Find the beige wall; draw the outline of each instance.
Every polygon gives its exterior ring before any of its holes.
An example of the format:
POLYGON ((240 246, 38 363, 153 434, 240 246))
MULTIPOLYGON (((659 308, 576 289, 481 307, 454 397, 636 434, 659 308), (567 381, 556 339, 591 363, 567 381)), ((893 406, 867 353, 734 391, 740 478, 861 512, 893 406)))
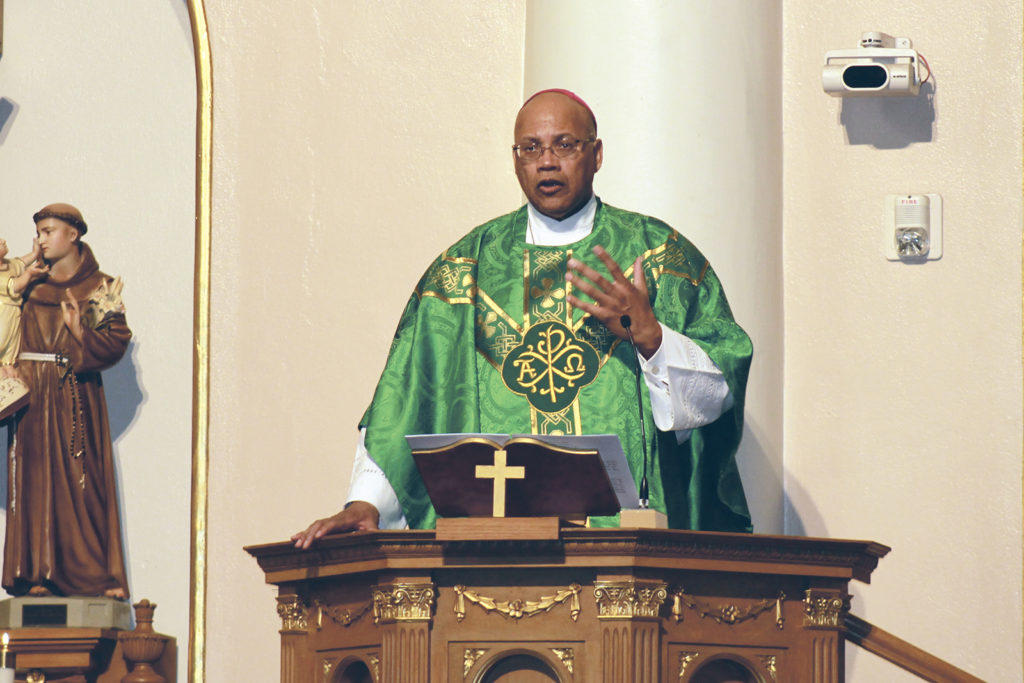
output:
MULTIPOLYGON (((1021 680, 1021 131, 1021 3, 991 0, 895 4, 881 1, 789 0, 784 3, 784 93, 785 437, 787 531, 812 535, 873 539, 894 547, 875 572, 872 586, 857 588, 853 612, 991 681, 1021 680), (863 30, 910 37, 936 73, 925 94, 913 101, 840 101, 822 93, 820 76, 825 50, 855 47, 863 30), (885 193, 940 193, 944 203, 945 236, 941 260, 913 266, 885 261, 879 234, 885 193)), ((916 680, 851 647, 849 665, 852 681, 916 680)))
POLYGON ((157 602, 156 628, 179 639, 182 666, 188 639, 189 585, 189 499, 191 452, 191 361, 194 215, 195 77, 188 14, 184 3, 111 0, 100 3, 70 3, 57 0, 8 1, 4 3, 4 53, 0 63, 0 232, 18 256, 29 251, 34 231, 31 215, 47 203, 67 200, 81 209, 90 228, 86 237, 105 273, 123 276, 127 318, 135 336, 123 361, 104 373, 120 495, 131 596, 157 602))
MULTIPOLYGON (((896 548, 853 602, 856 612, 986 678, 1020 675, 1021 370, 1020 279, 1020 64, 1019 10, 992 3, 945 2, 927 14, 898 14, 884 5, 792 2, 783 9, 782 103, 785 377, 785 470, 767 481, 784 480, 787 532, 877 539, 896 548), (898 144, 901 130, 922 138, 921 98, 908 105, 869 103, 847 109, 819 91, 824 50, 855 45, 862 29, 910 35, 937 71, 931 139, 888 150, 858 141, 895 126, 878 144, 898 144), (946 200, 947 240, 944 260, 917 268, 883 260, 879 221, 885 192, 940 192, 946 200), (972 78, 971 62, 980 43, 1000 79, 972 78), (983 596, 984 610, 956 594, 965 586, 983 596), (921 354, 919 363, 902 355, 908 346, 921 354)), ((275 668, 276 616, 253 562, 236 550, 242 544, 283 538, 313 517, 332 511, 347 485, 354 423, 372 391, 396 317, 414 280, 437 251, 467 228, 519 202, 507 156, 507 127, 523 89, 550 84, 524 75, 523 45, 530 45, 524 8, 404 4, 367 7, 258 9, 220 3, 209 7, 216 73, 214 414, 211 485, 210 676, 213 681, 242 662, 252 671, 275 668)), ((851 647, 850 681, 898 680, 900 672, 851 647)), ((769 212, 778 198, 769 198, 753 210, 769 212)))
POLYGON ((524 8, 521 3, 303 3, 264 5, 218 2, 207 4, 214 60, 215 124, 212 386, 208 680, 271 680, 278 665, 276 604, 255 562, 240 550, 243 545, 283 539, 318 517, 337 511, 347 488, 358 420, 369 401, 402 308, 420 274, 439 251, 475 225, 518 206, 520 197, 511 166, 509 126, 520 104, 524 8))

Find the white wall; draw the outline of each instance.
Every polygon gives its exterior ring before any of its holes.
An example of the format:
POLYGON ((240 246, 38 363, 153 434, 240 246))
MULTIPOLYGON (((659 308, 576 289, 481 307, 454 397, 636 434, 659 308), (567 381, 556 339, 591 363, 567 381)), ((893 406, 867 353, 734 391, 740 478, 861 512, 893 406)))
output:
POLYGON ((0 62, 0 232, 18 256, 29 251, 35 231, 31 216, 46 204, 66 200, 81 209, 90 228, 86 237, 105 273, 124 277, 128 322, 135 336, 124 359, 104 374, 119 481, 130 587, 134 601, 145 597, 158 604, 155 628, 178 638, 182 671, 188 642, 189 578, 189 510, 191 450, 191 361, 194 210, 195 84, 192 44, 186 7, 181 1, 76 3, 47 0, 20 2, 4 2, 4 53, 0 62))
MULTIPOLYGON (((878 540, 894 548, 876 570, 872 584, 856 590, 853 612, 989 681, 1021 679, 1021 291, 1021 101, 1021 3, 990 0, 896 4, 877 1, 789 0, 784 6, 785 362, 785 460, 788 533, 878 540), (923 94, 912 100, 840 101, 821 92, 820 76, 825 50, 855 47, 863 30, 910 37, 936 73, 923 94), (940 193, 945 204, 943 258, 920 266, 887 262, 879 234, 885 193, 940 193)), ((851 681, 919 680, 851 647, 848 666, 851 681)))

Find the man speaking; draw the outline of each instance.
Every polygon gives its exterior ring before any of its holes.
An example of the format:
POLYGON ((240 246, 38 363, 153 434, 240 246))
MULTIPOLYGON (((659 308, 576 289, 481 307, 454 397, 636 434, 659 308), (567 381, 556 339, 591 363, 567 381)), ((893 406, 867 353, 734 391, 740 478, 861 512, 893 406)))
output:
MULTIPOLYGON (((363 420, 352 481, 345 509, 292 536, 296 547, 307 548, 324 534, 350 530, 434 526, 436 516, 404 438, 408 434, 449 433, 618 434, 637 482, 644 468, 634 369, 637 360, 622 323, 627 315, 647 389, 643 404, 646 422, 658 428, 647 432, 649 506, 667 514, 670 528, 749 532, 750 519, 734 456, 742 433, 744 393, 752 349, 749 338, 733 319, 719 280, 700 251, 662 221, 605 205, 593 193, 593 177, 602 165, 603 149, 592 110, 579 97, 566 90, 544 90, 528 99, 516 117, 512 160, 528 205, 477 227, 444 252, 427 269, 402 314, 384 371, 363 420), (571 349, 572 367, 556 366, 551 359, 571 349), (529 350, 545 347, 544 359, 529 350)), ((591 526, 617 526, 617 518, 591 518, 591 526)))

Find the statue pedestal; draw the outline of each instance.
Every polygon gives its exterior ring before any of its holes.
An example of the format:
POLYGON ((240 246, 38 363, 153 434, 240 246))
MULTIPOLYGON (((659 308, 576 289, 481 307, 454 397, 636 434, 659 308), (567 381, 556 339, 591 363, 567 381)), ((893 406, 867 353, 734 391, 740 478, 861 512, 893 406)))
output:
POLYGON ((8 629, 33 627, 56 628, 70 628, 131 629, 131 608, 127 602, 111 598, 93 597, 21 596, 0 601, 0 628, 8 629))
MULTIPOLYGON (((130 606, 125 602, 104 598, 45 597, 41 598, 15 598, 0 602, 0 629, 10 635, 8 667, 12 658, 18 681, 37 683, 124 683, 132 666, 126 662, 126 653, 135 664, 135 680, 176 680, 176 639, 154 633, 152 627, 152 609, 144 620, 137 612, 138 625, 134 631, 106 626, 76 626, 72 624, 93 621, 114 621, 130 626, 130 606), (65 625, 51 626, 29 625, 39 616, 31 609, 24 609, 32 606, 52 609, 51 619, 63 613, 65 625), (161 653, 132 654, 133 640, 151 640, 155 638, 166 644, 161 653), (148 679, 143 673, 147 671, 154 672, 148 679)), ((151 607, 146 600, 139 604, 151 607)))
MULTIPOLYGON (((100 628, 25 628, 8 630, 11 637, 10 652, 14 654, 16 670, 20 681, 31 672, 38 672, 46 682, 55 681, 62 683, 91 683, 96 680, 97 672, 106 670, 116 661, 113 656, 117 643, 117 630, 100 628)), ((124 663, 122 659, 120 663, 124 670, 124 663)))

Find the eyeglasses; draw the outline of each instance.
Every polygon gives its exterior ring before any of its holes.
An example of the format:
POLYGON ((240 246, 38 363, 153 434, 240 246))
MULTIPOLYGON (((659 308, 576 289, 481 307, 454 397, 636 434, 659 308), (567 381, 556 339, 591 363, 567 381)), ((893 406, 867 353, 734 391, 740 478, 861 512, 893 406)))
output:
POLYGON ((538 142, 531 142, 513 145, 512 148, 520 161, 532 162, 538 160, 542 157, 545 150, 550 149, 557 158, 570 158, 579 154, 584 144, 595 142, 596 138, 580 139, 564 136, 557 139, 549 146, 542 145, 538 142))

